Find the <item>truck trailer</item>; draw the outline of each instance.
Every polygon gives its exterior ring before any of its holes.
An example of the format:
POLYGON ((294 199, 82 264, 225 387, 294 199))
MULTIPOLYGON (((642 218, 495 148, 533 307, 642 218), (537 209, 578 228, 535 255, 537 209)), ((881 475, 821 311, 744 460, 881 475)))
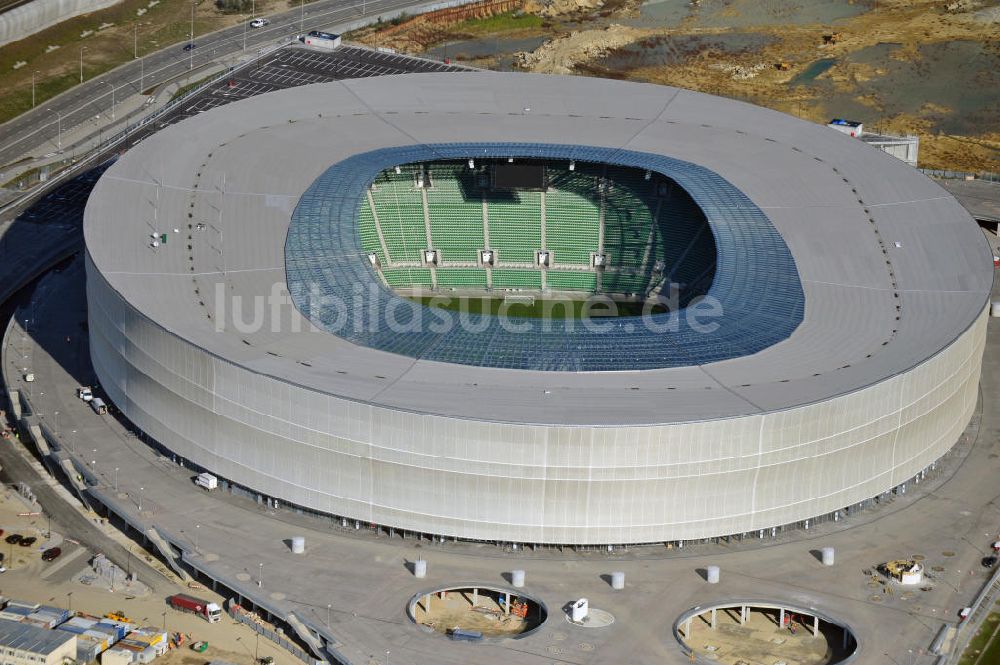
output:
POLYGON ((221 621, 222 610, 217 604, 200 599, 184 594, 177 594, 167 598, 168 603, 175 609, 200 615, 210 623, 221 621))

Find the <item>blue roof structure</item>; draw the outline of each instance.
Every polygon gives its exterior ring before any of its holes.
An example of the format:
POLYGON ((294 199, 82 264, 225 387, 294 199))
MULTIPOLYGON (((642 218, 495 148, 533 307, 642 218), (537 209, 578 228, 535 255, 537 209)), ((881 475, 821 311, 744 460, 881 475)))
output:
POLYGON ((616 149, 566 145, 507 143, 460 143, 387 148, 359 154, 331 166, 304 192, 293 214, 285 245, 287 286, 297 309, 318 327, 360 345, 415 358, 483 367, 577 372, 656 369, 704 364, 753 354, 787 338, 803 320, 804 296, 792 254, 765 214, 740 191, 716 173, 695 164, 655 154, 616 149), (432 309, 395 294, 379 280, 361 247, 356 220, 358 206, 368 186, 382 170, 406 163, 451 159, 508 157, 574 160, 649 169, 671 178, 687 191, 707 216, 716 241, 717 263, 715 279, 702 304, 663 314, 592 321, 502 317, 432 309))

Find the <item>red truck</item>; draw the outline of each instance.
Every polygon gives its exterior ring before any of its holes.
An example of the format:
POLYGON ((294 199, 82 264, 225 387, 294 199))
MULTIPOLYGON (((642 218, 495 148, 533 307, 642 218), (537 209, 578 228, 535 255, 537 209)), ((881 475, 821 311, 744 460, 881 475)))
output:
POLYGON ((210 602, 184 594, 177 594, 167 598, 167 602, 175 609, 200 615, 211 623, 220 621, 222 612, 218 604, 210 602))

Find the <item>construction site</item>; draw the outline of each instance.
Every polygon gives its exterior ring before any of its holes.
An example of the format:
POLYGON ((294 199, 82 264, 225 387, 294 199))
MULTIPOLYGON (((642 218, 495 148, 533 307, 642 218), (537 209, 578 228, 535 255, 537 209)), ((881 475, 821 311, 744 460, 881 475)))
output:
POLYGON ((413 621, 422 627, 455 640, 476 641, 488 638, 509 638, 525 635, 542 624, 546 618, 546 610, 541 604, 526 596, 519 596, 514 592, 485 587, 470 587, 441 590, 417 595, 410 602, 408 612, 413 621))
POLYGON ((700 615, 681 632, 682 641, 694 657, 729 665, 756 663, 784 663, 788 665, 832 665, 843 661, 852 655, 856 648, 849 634, 841 627, 833 624, 817 621, 814 628, 813 617, 779 608, 739 606, 714 609, 700 615))
POLYGON ((1000 171, 1000 4, 994 0, 963 0, 946 4, 929 0, 836 0, 829 2, 778 0, 663 0, 656 2, 581 0, 486 0, 478 3, 371 26, 350 36, 364 43, 490 68, 561 74, 571 73, 665 84, 745 100, 817 122, 846 117, 890 135, 918 135, 922 143, 920 167, 974 171, 1000 171))

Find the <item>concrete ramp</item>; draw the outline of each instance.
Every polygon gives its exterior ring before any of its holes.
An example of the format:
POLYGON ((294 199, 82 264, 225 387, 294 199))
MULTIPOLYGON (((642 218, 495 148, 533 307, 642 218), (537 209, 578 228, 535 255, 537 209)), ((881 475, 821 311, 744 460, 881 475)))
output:
POLYGON ((288 624, 295 630, 297 635, 308 645, 315 656, 324 660, 328 660, 324 646, 321 641, 293 612, 289 612, 285 618, 288 624))
POLYGON ((41 457, 45 458, 51 454, 51 450, 38 424, 29 424, 27 430, 33 442, 41 457))
POLYGON ((154 526, 147 529, 144 534, 156 547, 172 570, 176 573, 186 582, 192 581, 191 576, 179 564, 177 560, 177 555, 173 547, 162 537, 154 526))
MULTIPOLYGON (((88 499, 87 492, 87 488, 73 464, 71 460, 67 458, 62 458, 59 462, 60 467, 65 474, 78 499, 79 499, 87 509, 93 509, 88 499)), ((53 459, 55 458, 46 457, 42 459, 53 459)))

